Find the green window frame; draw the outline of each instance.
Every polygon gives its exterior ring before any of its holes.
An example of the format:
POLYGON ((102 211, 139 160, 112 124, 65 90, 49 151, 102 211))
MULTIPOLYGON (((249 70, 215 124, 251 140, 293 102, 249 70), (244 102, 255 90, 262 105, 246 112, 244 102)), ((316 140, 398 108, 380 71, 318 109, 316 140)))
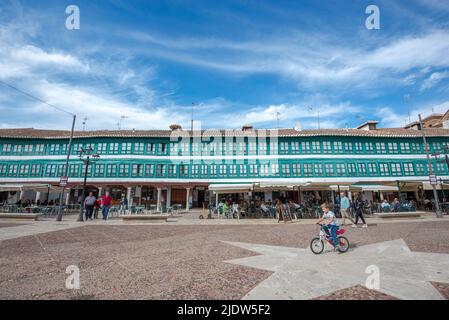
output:
POLYGON ((300 176, 301 174, 301 164, 299 163, 293 163, 292 166, 292 174, 295 176, 300 176))
POLYGON ((402 176, 402 168, 401 163, 398 163, 394 162, 396 163, 391 163, 391 175, 394 176, 402 176))
POLYGON ((330 141, 323 141, 322 146, 323 144, 323 153, 326 153, 327 154, 332 152, 331 143, 330 141))
POLYGON ((106 167, 106 176, 109 177, 115 177, 117 174, 117 164, 113 163, 115 164, 107 164, 106 167))
POLYGON ((254 163, 250 164, 249 165, 249 170, 250 176, 257 176, 259 171, 258 169, 258 165, 254 163))
POLYGON ((394 154, 398 154, 399 152, 398 148, 398 144, 394 142, 390 142, 389 144, 388 142, 388 149, 389 153, 394 154))
POLYGON ((103 177, 105 172, 105 164, 95 164, 94 167, 94 176, 97 177, 103 177))
POLYGON ((357 176, 356 165, 355 163, 347 163, 347 172, 349 176, 357 176))
POLYGON ((379 171, 381 176, 390 176, 390 172, 389 165, 388 163, 379 163, 379 171))
POLYGON ((120 144, 118 143, 110 143, 109 146, 109 152, 107 153, 112 154, 118 154, 120 153, 119 148, 120 144))
POLYGON ((6 176, 8 172, 8 165, 6 164, 0 164, 0 176, 6 176))
POLYGON ((271 176, 278 176, 280 175, 279 168, 279 164, 277 163, 271 163, 270 166, 270 170, 271 176))
POLYGON ((145 170, 144 168, 145 172, 144 170, 145 173, 144 173, 146 177, 152 177, 154 174, 154 164, 145 164, 145 170))
POLYGON ((371 163, 368 163, 368 172, 370 176, 376 176, 378 175, 378 171, 377 164, 373 162, 369 162, 371 163))
POLYGON ((415 175, 415 171, 414 168, 413 163, 404 163, 404 175, 407 176, 413 176, 415 175))
POLYGON ((29 168, 29 164, 21 164, 19 170, 19 176, 23 177, 28 176, 29 168))
POLYGON ((336 170, 337 176, 345 176, 346 174, 346 167, 345 163, 337 163, 336 166, 336 170))
POLYGON ((135 163, 131 165, 131 173, 133 177, 142 177, 144 172, 144 166, 143 164, 135 163))
POLYGON ((194 177, 199 177, 199 166, 198 164, 194 164, 192 165, 191 166, 191 176, 194 177))
POLYGON ((180 167, 179 173, 180 177, 188 177, 189 175, 189 166, 186 164, 181 164, 180 167))
POLYGON ((340 141, 334 141, 333 148, 334 146, 334 153, 343 153, 343 143, 340 141))
POLYGON ((175 164, 169 164, 168 167, 168 176, 171 177, 176 177, 177 171, 177 165, 175 164))
POLYGON ((8 172, 8 176, 12 177, 17 176, 19 168, 19 165, 17 164, 11 164, 9 167, 8 172))
POLYGON ((314 171, 315 176, 320 177, 324 176, 323 165, 322 163, 316 163, 313 165, 314 171))
POLYGON ((301 143, 301 147, 302 153, 306 154, 310 154, 311 152, 311 146, 309 141, 304 141, 302 142, 301 143))
POLYGON ((41 172, 42 166, 41 164, 32 164, 31 167, 29 175, 32 177, 37 177, 41 176, 41 172))
POLYGON ((162 164, 157 164, 156 167, 156 176, 159 177, 164 177, 165 175, 166 165, 162 164))
POLYGON ((308 177, 312 177, 313 175, 313 165, 310 163, 305 163, 304 162, 303 167, 304 176, 308 177))
POLYGON ((284 164, 281 164, 281 171, 283 176, 290 176, 290 164, 286 163, 282 163, 284 164))
POLYGON ((335 175, 335 171, 334 164, 332 163, 325 163, 324 167, 325 169, 326 176, 333 176, 335 175))

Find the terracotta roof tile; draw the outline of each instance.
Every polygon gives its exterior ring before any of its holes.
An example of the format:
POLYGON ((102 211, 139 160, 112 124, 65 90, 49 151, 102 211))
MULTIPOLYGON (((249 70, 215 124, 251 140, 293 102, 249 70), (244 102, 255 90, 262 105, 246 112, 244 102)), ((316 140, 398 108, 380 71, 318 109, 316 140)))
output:
MULTIPOLYGON (((421 132, 417 130, 398 128, 379 128, 375 130, 343 129, 298 130, 288 128, 284 129, 279 129, 278 133, 280 137, 299 137, 322 136, 338 136, 361 137, 421 137, 421 132)), ((172 132, 171 130, 97 130, 95 131, 75 131, 74 138, 112 137, 154 137, 169 138, 172 132)), ((52 139, 69 138, 70 131, 58 130, 48 130, 28 128, 14 128, 12 129, 0 129, 0 138, 33 138, 52 139)), ((265 132, 268 137, 276 133, 274 129, 269 130, 257 129, 248 131, 236 130, 226 130, 208 129, 201 132, 206 135, 245 136, 249 136, 258 132, 263 133, 265 132)), ((449 137, 449 129, 435 128, 425 129, 426 135, 430 137, 449 137)), ((184 130, 179 132, 180 135, 190 135, 190 130, 184 130)), ((194 131, 194 136, 200 136, 200 131, 194 131)))

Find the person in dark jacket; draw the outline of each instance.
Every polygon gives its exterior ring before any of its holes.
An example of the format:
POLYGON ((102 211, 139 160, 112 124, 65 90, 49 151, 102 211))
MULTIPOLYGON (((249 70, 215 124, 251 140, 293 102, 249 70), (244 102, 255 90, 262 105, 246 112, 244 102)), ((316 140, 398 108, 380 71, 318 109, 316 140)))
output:
POLYGON ((355 201, 353 202, 353 206, 355 214, 355 221, 352 227, 356 228, 358 223, 359 218, 362 220, 363 224, 363 228, 367 228, 368 227, 363 216, 363 210, 364 204, 361 193, 360 195, 359 193, 356 197, 355 201))
POLYGON ((90 219, 91 221, 95 203, 97 199, 93 196, 93 192, 89 192, 89 196, 85 198, 84 202, 84 206, 86 214, 86 220, 90 219))

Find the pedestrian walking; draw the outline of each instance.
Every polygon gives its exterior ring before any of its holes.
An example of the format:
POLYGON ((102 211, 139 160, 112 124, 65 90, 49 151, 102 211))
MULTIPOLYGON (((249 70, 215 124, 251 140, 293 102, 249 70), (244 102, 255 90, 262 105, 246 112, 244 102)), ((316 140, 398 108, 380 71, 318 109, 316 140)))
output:
POLYGON ((356 228, 358 223, 359 218, 362 220, 363 224, 362 228, 366 228, 368 227, 363 216, 363 200, 361 194, 358 194, 355 201, 354 202, 354 208, 356 216, 355 218, 355 222, 353 223, 352 227, 356 228))
POLYGON ((342 222, 342 226, 346 224, 346 219, 349 219, 353 225, 354 223, 350 214, 350 203, 349 198, 344 194, 346 193, 342 192, 340 194, 340 207, 342 222))
POLYGON ((109 193, 110 192, 106 192, 106 193, 102 198, 101 203, 102 201, 102 210, 103 220, 107 221, 108 219, 109 210, 112 202, 112 198, 109 193))
POLYGON ((126 193, 122 193, 121 199, 120 202, 120 214, 126 214, 128 207, 128 200, 125 194, 126 193))
POLYGON ((84 206, 86 218, 86 220, 92 220, 92 218, 94 207, 95 204, 97 199, 93 196, 93 192, 89 192, 89 196, 85 198, 84 202, 84 206))
POLYGON ((97 219, 98 218, 98 214, 101 207, 101 199, 100 195, 99 195, 95 203, 94 208, 94 219, 97 219))

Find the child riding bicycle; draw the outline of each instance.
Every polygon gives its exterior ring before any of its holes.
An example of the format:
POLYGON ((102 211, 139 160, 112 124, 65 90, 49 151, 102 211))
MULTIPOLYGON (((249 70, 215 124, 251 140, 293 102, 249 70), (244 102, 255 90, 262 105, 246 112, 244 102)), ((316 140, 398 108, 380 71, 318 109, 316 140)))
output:
POLYGON ((338 250, 339 246, 339 242, 337 238, 337 231, 339 227, 338 221, 334 213, 335 212, 330 211, 330 207, 327 203, 323 203, 321 207, 323 211, 323 215, 317 222, 317 224, 321 224, 323 229, 326 233, 327 235, 332 237, 334 248, 336 250, 338 250))

